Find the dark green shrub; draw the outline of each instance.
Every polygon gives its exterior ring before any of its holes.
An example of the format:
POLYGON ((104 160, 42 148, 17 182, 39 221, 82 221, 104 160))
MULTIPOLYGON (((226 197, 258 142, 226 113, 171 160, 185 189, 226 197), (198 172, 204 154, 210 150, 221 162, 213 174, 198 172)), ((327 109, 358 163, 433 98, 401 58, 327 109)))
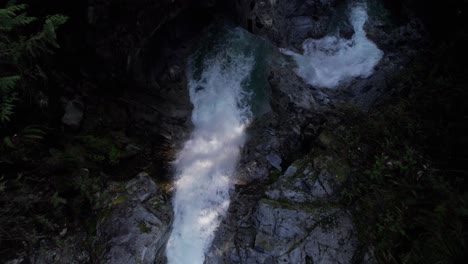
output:
POLYGON ((119 163, 120 155, 121 157, 121 152, 117 146, 113 143, 111 139, 103 137, 89 136, 80 137, 81 141, 84 145, 87 151, 87 156, 90 161, 95 162, 101 164, 111 165, 115 165, 119 163))
POLYGON ((56 31, 58 27, 67 21, 67 17, 60 15, 47 16, 43 21, 42 29, 38 32, 30 31, 29 28, 38 22, 38 18, 28 16, 25 12, 28 6, 25 4, 15 4, 15 1, 9 1, 5 7, 0 9, 0 83, 0 122, 4 122, 9 121, 13 113, 15 104, 18 100, 21 94, 20 87, 25 88, 32 86, 32 81, 39 78, 46 78, 40 62, 40 58, 52 53, 54 49, 59 47, 57 40, 56 31))

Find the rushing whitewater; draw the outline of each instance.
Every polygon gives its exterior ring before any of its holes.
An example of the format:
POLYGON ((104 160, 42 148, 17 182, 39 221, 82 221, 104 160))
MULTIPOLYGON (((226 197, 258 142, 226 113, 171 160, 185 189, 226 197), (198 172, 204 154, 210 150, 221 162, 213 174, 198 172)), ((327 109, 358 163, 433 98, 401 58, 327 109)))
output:
MULTIPOLYGON (((188 85, 191 101, 194 107, 192 114, 192 120, 194 127, 191 137, 179 154, 175 164, 177 171, 175 186, 173 229, 169 239, 166 251, 169 264, 203 264, 205 257, 205 253, 213 240, 214 232, 218 226, 221 217, 225 215, 229 205, 229 193, 231 186, 230 178, 233 174, 239 158, 240 150, 245 140, 244 130, 251 115, 250 109, 247 102, 250 95, 243 90, 243 85, 248 79, 254 63, 253 58, 232 48, 225 43, 220 47, 214 48, 214 55, 200 58, 205 61, 200 69, 196 69, 194 61, 198 59, 193 57, 188 69, 188 85)), ((235 35, 225 42, 235 42, 240 35, 235 35)))
POLYGON ((302 44, 303 51, 303 55, 298 54, 291 51, 283 49, 282 52, 293 57, 298 65, 297 74, 304 79, 307 83, 317 87, 332 88, 336 87, 341 81, 348 80, 352 78, 360 77, 365 78, 370 76, 373 72, 375 67, 379 62, 383 56, 383 52, 371 41, 367 38, 364 29, 364 25, 368 18, 366 4, 356 4, 351 8, 350 17, 350 21, 354 29, 355 33, 351 39, 344 39, 333 36, 328 36, 321 39, 308 39, 302 44))

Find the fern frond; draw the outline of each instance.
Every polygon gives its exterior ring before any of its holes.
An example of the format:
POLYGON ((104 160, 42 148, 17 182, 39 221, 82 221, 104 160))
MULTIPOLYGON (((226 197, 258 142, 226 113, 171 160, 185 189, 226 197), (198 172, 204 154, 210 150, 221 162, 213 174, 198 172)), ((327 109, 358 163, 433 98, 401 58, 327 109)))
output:
POLYGON ((0 77, 0 122, 4 122, 9 121, 10 117, 13 113, 14 103, 17 99, 17 95, 15 91, 15 87, 18 80, 19 80, 19 76, 9 76, 7 77, 0 77))
POLYGON ((29 17, 24 13, 20 13, 28 7, 26 4, 20 4, 18 5, 11 5, 6 8, 0 9, 0 21, 3 23, 0 23, 0 31, 4 31, 6 32, 10 31, 14 28, 19 26, 23 26, 31 23, 37 19, 33 17, 29 17))
POLYGON ((47 134, 42 127, 32 125, 27 127, 26 127, 18 133, 20 138, 22 142, 33 144, 36 144, 43 140, 46 134, 47 134))
POLYGON ((17 99, 16 94, 11 94, 10 96, 6 98, 2 98, 0 101, 0 122, 6 122, 10 120, 10 116, 13 114, 14 104, 14 103, 17 99))
POLYGON ((6 146, 13 149, 14 147, 15 149, 15 144, 13 142, 10 137, 6 136, 8 137, 4 137, 3 142, 6 146))
POLYGON ((60 48, 57 42, 56 41, 56 31, 58 27, 65 23, 68 19, 68 17, 61 15, 55 14, 57 15, 48 16, 44 24, 43 33, 44 38, 48 43, 49 44, 56 48, 60 48))
POLYGON ((47 53, 52 53, 51 47, 56 48, 60 48, 57 42, 56 33, 57 28, 68 20, 68 17, 61 15, 53 15, 48 17, 47 17, 44 23, 42 31, 33 36, 25 42, 25 49, 32 57, 36 57, 42 54, 47 53))
POLYGON ((46 133, 43 129, 35 127, 27 127, 23 129, 22 132, 25 135, 33 135, 44 136, 46 133))
MULTIPOLYGON (((16 4, 16 1, 9 1, 5 8, 0 8, 0 59, 3 64, 16 68, 16 72, 32 80, 35 75, 44 79, 46 75, 36 62, 37 58, 47 53, 52 53, 54 48, 58 48, 56 32, 57 28, 66 22, 68 17, 61 15, 54 15, 46 17, 41 32, 31 35, 20 34, 24 31, 21 27, 30 24, 38 19, 28 16, 25 11, 29 7, 25 4, 16 4), (35 67, 37 71, 33 71, 35 67)), ((13 113, 14 106, 17 99, 16 86, 19 76, 0 77, 0 122, 4 122, 9 121, 10 117, 13 113)), ((26 138, 33 139, 37 139, 37 134, 26 138)))
POLYGON ((0 95, 4 95, 9 92, 13 90, 16 84, 20 77, 16 75, 15 76, 1 77, 0 78, 0 95))
POLYGON ((54 30, 55 29, 59 27, 61 25, 67 22, 68 18, 69 17, 59 14, 54 14, 56 15, 51 15, 46 17, 46 24, 50 24, 53 25, 54 30))

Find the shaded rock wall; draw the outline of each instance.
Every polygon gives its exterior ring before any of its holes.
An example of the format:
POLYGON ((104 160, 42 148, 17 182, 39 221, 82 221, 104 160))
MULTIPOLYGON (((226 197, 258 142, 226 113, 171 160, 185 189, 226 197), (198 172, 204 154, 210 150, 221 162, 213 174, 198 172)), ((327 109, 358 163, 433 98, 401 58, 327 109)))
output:
POLYGON ((87 21, 92 33, 88 35, 88 40, 95 53, 100 67, 119 81, 134 82, 139 86, 155 85, 155 79, 161 76, 168 68, 169 64, 176 62, 183 63, 183 55, 177 56, 181 49, 186 48, 186 42, 202 29, 210 19, 209 8, 214 5, 209 1, 169 0, 156 1, 140 0, 136 1, 122 0, 117 1, 99 0, 91 0, 87 12, 87 21))
POLYGON ((237 1, 232 1, 233 9, 236 10, 238 23, 245 28, 254 33, 268 38, 280 47, 300 45, 305 38, 318 38, 323 37, 326 33, 330 24, 331 15, 336 11, 335 7, 342 1, 338 0, 293 0, 289 1, 273 0, 239 0, 237 1))

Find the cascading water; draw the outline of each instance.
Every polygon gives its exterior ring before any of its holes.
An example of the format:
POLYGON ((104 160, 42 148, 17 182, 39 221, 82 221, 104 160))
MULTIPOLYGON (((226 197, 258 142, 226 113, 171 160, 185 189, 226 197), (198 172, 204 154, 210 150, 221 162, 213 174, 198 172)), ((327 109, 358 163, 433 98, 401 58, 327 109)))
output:
MULTIPOLYGON (((175 191, 173 202, 174 212, 174 220, 166 251, 168 264, 204 264, 205 254, 211 244, 221 219, 227 212, 232 179, 240 154, 240 150, 245 141, 245 129, 254 113, 266 112, 270 105, 264 102, 266 94, 261 88, 266 82, 265 78, 266 59, 270 48, 250 34, 240 29, 234 29, 217 35, 215 43, 207 43, 192 56, 187 71, 189 94, 193 105, 192 120, 194 130, 175 161, 176 172, 175 191)), ((304 55, 287 50, 281 50, 287 54, 293 56, 298 66, 297 72, 305 81, 314 86, 332 88, 348 78, 369 76, 384 54, 367 38, 363 27, 368 18, 365 5, 359 4, 352 7, 350 19, 355 31, 354 36, 350 40, 329 36, 318 40, 310 39, 303 43, 304 55)))
POLYGON ((231 178, 234 173, 245 138, 245 129, 252 115, 250 108, 252 91, 247 92, 245 88, 249 86, 252 71, 256 64, 254 57, 251 41, 252 36, 240 29, 235 29, 223 34, 218 42, 210 45, 211 50, 200 50, 192 57, 188 67, 188 85, 191 101, 194 107, 192 114, 192 121, 195 126, 190 139, 186 142, 175 163, 177 172, 175 185, 173 229, 169 239, 166 251, 168 263, 173 264, 203 264, 205 257, 205 253, 212 241, 221 217, 225 215, 229 205, 229 194, 231 186, 231 178))
POLYGON ((367 38, 364 29, 364 25, 368 18, 366 5, 363 3, 357 3, 352 6, 349 19, 354 29, 355 33, 351 39, 345 39, 332 36, 328 36, 321 39, 308 39, 303 43, 302 47, 304 51, 303 55, 298 54, 290 50, 282 49, 282 52, 293 57, 298 65, 297 74, 305 80, 309 84, 317 87, 330 88, 334 88, 342 81, 358 77, 368 78, 373 72, 375 67, 379 62, 383 56, 383 52, 371 41, 367 38))

